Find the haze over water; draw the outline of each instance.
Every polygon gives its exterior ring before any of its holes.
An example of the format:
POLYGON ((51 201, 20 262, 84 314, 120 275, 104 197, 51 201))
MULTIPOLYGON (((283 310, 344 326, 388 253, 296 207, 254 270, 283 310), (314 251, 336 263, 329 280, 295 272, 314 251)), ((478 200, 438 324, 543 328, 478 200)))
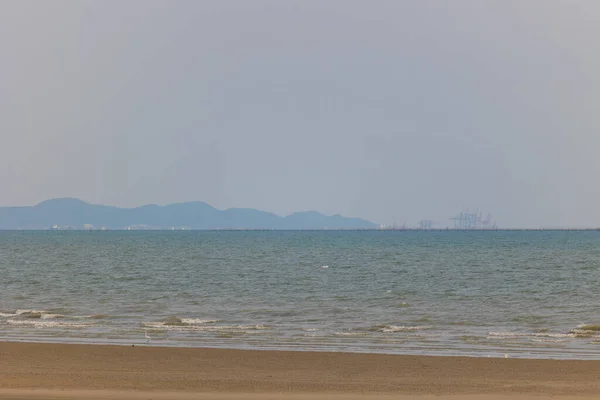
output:
POLYGON ((224 232, 0 232, 0 340, 103 343, 143 345, 372 352, 408 354, 499 356, 545 358, 600 358, 600 318, 596 305, 600 304, 600 232, 224 232))

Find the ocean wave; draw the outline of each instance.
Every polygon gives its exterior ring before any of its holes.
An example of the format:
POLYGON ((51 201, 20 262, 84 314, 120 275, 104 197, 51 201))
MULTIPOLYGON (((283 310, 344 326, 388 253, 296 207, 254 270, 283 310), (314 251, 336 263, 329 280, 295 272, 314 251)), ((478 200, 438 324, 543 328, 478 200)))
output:
POLYGON ((219 322, 219 320, 213 319, 207 319, 187 318, 182 318, 181 321, 186 324, 193 325, 199 325, 219 322))
POLYGON ((433 327, 431 326, 402 326, 390 325, 382 329, 382 332, 390 333, 401 332, 407 332, 423 330, 430 329, 433 327))
POLYGON ((47 313, 50 311, 31 309, 17 309, 15 312, 15 314, 20 315, 24 314, 41 313, 47 313))
POLYGON ((366 336, 369 334, 365 332, 334 332, 334 336, 349 337, 366 336))
POLYGON ((17 317, 35 319, 48 319, 63 318, 64 315, 44 310, 28 309, 17 309, 14 313, 8 314, 0 314, 0 316, 11 317, 17 317))
POLYGON ((0 312, 0 317, 7 318, 16 316, 19 314, 14 313, 10 313, 0 312))
POLYGON ((52 321, 32 319, 33 320, 22 320, 10 319, 6 321, 9 325, 18 326, 26 326, 38 328, 86 328, 90 326, 90 324, 78 323, 66 322, 52 321))
POLYGON ((61 314, 54 314, 50 313, 48 314, 41 314, 41 319, 52 319, 61 318, 65 318, 65 316, 61 314))
POLYGON ((272 329, 269 326, 260 324, 252 325, 214 325, 215 320, 205 320, 209 322, 194 325, 182 323, 183 324, 167 324, 163 321, 155 322, 146 322, 142 323, 142 326, 149 329, 157 330, 180 331, 216 332, 239 332, 262 331, 272 329))
POLYGON ((596 324, 582 324, 577 326, 577 329, 585 330, 589 331, 600 332, 600 325, 596 324))
POLYGON ((581 324, 569 332, 574 335, 574 337, 582 338, 599 337, 600 335, 600 325, 581 324))
POLYGON ((52 319, 50 320, 59 319, 77 320, 82 319, 99 319, 110 318, 110 316, 106 314, 80 315, 72 315, 60 314, 56 312, 44 310, 28 309, 19 309, 14 311, 8 312, 0 312, 0 318, 9 318, 21 320, 39 319, 43 320, 52 319))
POLYGON ((219 320, 213 319, 184 318, 172 316, 160 321, 158 321, 143 323, 144 326, 149 327, 161 327, 165 328, 174 327, 186 327, 201 326, 207 324, 213 324, 219 322, 219 320))
POLYGON ((566 339, 562 338, 533 338, 532 337, 531 342, 536 343, 555 343, 562 342, 566 339))
POLYGON ((433 327, 429 325, 419 325, 411 326, 387 324, 378 324, 367 328, 368 331, 377 332, 377 331, 387 333, 408 332, 424 330, 430 329, 433 327))
POLYGON ((502 339, 525 338, 536 338, 563 339, 577 337, 572 333, 564 333, 542 332, 529 332, 531 333, 523 332, 489 332, 487 336, 491 339, 502 339))
POLYGON ((29 309, 18 309, 12 312, 0 312, 0 317, 7 318, 13 318, 15 317, 23 319, 40 319, 44 320, 49 319, 98 319, 106 318, 109 316, 105 314, 85 315, 67 315, 45 310, 29 309))

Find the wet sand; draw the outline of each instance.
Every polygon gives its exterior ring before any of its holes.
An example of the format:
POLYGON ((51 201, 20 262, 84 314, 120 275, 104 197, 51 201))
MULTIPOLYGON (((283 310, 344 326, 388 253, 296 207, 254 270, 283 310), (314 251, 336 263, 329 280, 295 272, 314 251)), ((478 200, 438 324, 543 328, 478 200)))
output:
POLYGON ((94 399, 104 398, 121 399, 200 399, 235 400, 276 399, 316 400, 325 399, 353 400, 370 398, 425 399, 429 397, 439 399, 536 399, 553 396, 560 399, 600 398, 600 361, 533 360, 453 357, 403 356, 393 355, 211 349, 165 348, 137 345, 123 346, 23 343, 0 342, 0 399, 94 399))

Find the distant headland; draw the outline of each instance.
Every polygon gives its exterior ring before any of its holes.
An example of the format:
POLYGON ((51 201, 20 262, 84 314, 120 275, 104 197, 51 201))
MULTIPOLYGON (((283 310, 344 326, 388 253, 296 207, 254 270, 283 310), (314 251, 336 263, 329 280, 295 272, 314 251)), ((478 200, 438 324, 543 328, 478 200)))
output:
POLYGON ((239 229, 287 230, 356 229, 376 229, 378 225, 365 219, 344 217, 340 215, 327 216, 315 211, 299 212, 284 217, 268 212, 247 208, 234 208, 219 210, 204 202, 191 202, 170 204, 165 206, 149 205, 133 208, 123 208, 91 204, 75 198, 58 198, 44 201, 34 206, 20 207, 0 207, 0 229, 5 230, 36 229, 75 230, 194 230, 239 229))

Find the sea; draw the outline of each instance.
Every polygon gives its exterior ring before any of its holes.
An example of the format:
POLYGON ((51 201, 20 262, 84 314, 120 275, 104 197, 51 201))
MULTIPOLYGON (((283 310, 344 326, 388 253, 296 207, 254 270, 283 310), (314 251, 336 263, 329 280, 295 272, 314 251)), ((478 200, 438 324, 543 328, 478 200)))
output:
POLYGON ((592 231, 111 231, 13 231, 0 232, 0 340, 12 341, 280 350, 348 352, 452 356, 571 359, 600 359, 600 232, 592 231))

